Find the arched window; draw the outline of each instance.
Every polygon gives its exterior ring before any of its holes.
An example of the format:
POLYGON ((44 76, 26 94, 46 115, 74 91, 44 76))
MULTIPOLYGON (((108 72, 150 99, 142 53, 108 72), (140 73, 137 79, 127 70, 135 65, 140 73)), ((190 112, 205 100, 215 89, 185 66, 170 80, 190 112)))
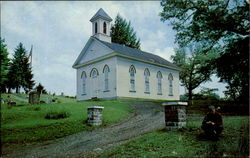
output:
POLYGON ((170 73, 168 77, 169 85, 169 96, 173 96, 173 77, 171 73, 170 73))
POLYGON ((95 68, 93 68, 90 73, 90 77, 92 78, 96 78, 99 74, 97 69, 95 68))
POLYGON ((95 33, 97 33, 97 26, 98 28, 97 22, 95 22, 95 33))
POLYGON ((145 82, 145 93, 149 93, 150 91, 150 89, 149 84, 150 86, 149 79, 150 73, 147 67, 144 72, 145 82))
POLYGON ((159 70, 157 73, 158 87, 158 95, 161 95, 162 93, 162 74, 159 70))
POLYGON ((105 21, 103 24, 103 33, 106 34, 107 32, 107 26, 105 21))
POLYGON ((136 70, 134 66, 132 65, 131 65, 129 70, 130 76, 130 91, 135 91, 135 76, 136 70))
POLYGON ((108 75, 110 71, 109 67, 107 66, 109 65, 105 65, 103 69, 104 77, 104 89, 106 92, 109 88, 109 79, 108 75))
POLYGON ((86 94, 86 80, 87 76, 85 71, 83 71, 81 75, 82 83, 82 94, 86 94))

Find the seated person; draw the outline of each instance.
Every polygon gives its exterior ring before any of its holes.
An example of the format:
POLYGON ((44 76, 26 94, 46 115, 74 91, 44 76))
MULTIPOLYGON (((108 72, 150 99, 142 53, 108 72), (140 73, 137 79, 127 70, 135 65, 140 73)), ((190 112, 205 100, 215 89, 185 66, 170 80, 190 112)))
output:
POLYGON ((221 114, 218 112, 216 110, 214 106, 209 106, 210 111, 208 112, 203 121, 202 124, 201 128, 203 129, 206 135, 212 138, 215 137, 215 138, 219 136, 221 133, 223 129, 223 123, 221 114))

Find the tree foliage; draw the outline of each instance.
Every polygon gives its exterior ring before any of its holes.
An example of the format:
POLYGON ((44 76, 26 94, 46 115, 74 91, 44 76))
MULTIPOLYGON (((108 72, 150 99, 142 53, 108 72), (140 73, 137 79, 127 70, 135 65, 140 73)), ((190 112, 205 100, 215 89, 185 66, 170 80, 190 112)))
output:
POLYGON ((0 61, 1 66, 0 69, 1 67, 0 78, 0 92, 6 92, 6 87, 8 79, 7 75, 9 70, 9 61, 8 54, 9 54, 7 50, 7 45, 5 44, 5 40, 0 37, 0 57, 1 63, 0 61))
POLYGON ((112 42, 116 43, 123 44, 130 47, 140 49, 140 40, 136 38, 136 33, 132 27, 130 21, 128 22, 124 19, 118 14, 115 19, 115 23, 111 28, 111 34, 112 42))
POLYGON ((194 99, 197 100, 219 100, 220 98, 218 94, 216 94, 216 91, 218 91, 218 88, 210 88, 202 87, 201 91, 198 93, 194 95, 194 99))
POLYGON ((221 81, 225 81, 228 85, 228 94, 237 98, 248 98, 249 90, 248 77, 249 79, 249 32, 250 20, 249 3, 245 0, 194 0, 162 0, 161 3, 163 10, 160 14, 162 22, 163 21, 169 20, 174 30, 177 30, 176 41, 181 46, 186 46, 194 42, 202 42, 204 48, 211 49, 218 46, 222 48, 222 51, 218 52, 220 56, 215 64, 217 67, 217 74, 221 79, 221 81), (241 72, 237 71, 241 68, 241 72), (228 73, 225 71, 231 71, 228 73))
POLYGON ((178 65, 181 69, 180 74, 180 80, 183 86, 185 86, 188 91, 188 99, 192 101, 192 91, 196 88, 202 83, 207 82, 205 81, 210 81, 210 77, 214 72, 213 65, 212 67, 215 58, 217 57, 217 52, 216 54, 217 49, 212 49, 205 54, 202 52, 204 51, 202 47, 201 46, 197 44, 195 48, 190 47, 190 51, 188 52, 186 48, 181 48, 175 49, 175 55, 171 56, 172 60, 173 60, 174 64, 178 65))
POLYGON ((227 83, 228 83, 227 88, 225 92, 226 97, 230 97, 234 100, 245 102, 248 102, 249 98, 249 60, 248 62, 249 56, 249 36, 248 38, 240 39, 236 41, 232 40, 230 44, 225 48, 225 52, 221 57, 216 60, 217 70, 218 76, 220 76, 221 80, 227 83))
POLYGON ((39 94, 47 94, 47 92, 44 87, 40 82, 36 87, 35 89, 36 89, 38 93, 39 91, 39 94))
POLYGON ((13 58, 11 61, 10 70, 8 74, 8 87, 11 88, 16 88, 16 93, 19 93, 20 88, 23 87, 26 92, 31 89, 32 89, 35 83, 34 84, 34 80, 32 80, 33 76, 31 68, 28 60, 27 53, 22 43, 19 43, 19 44, 15 50, 13 57, 13 58))

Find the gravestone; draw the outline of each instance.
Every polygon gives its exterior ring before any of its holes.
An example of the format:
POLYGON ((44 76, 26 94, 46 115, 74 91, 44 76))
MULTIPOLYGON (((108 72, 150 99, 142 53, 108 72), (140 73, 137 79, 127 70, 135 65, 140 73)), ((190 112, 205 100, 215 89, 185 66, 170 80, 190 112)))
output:
POLYGON ((187 102, 176 102, 172 101, 174 102, 165 102, 162 104, 165 108, 165 118, 166 128, 170 130, 172 130, 180 128, 186 126, 187 119, 186 110, 187 102))
POLYGON ((46 97, 45 103, 50 104, 51 103, 51 99, 48 97, 46 97))
POLYGON ((38 104, 40 101, 40 96, 39 92, 35 91, 30 91, 29 94, 29 103, 32 104, 38 104))
POLYGON ((103 111, 104 107, 102 106, 88 106, 87 109, 88 117, 87 121, 88 125, 94 126, 99 125, 103 124, 102 123, 102 118, 103 120, 102 114, 103 116, 103 111))
POLYGON ((5 103, 3 98, 0 98, 1 100, 1 104, 4 104, 5 103))

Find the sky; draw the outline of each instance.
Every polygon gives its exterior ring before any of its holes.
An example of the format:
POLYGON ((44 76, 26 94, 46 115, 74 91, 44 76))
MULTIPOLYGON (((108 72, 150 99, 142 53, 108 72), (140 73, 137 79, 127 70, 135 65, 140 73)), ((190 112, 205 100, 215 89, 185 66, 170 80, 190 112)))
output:
MULTIPOLYGON (((158 55, 170 61, 170 56, 174 54, 174 48, 178 47, 175 41, 175 36, 176 32, 171 27, 168 22, 161 22, 159 14, 162 9, 160 5, 160 1, 72 1, 20 1, 1 1, 1 37, 5 39, 5 43, 11 56, 19 43, 22 42, 29 53, 32 44, 33 48, 32 68, 34 75, 34 79, 38 85, 40 82, 48 92, 59 94, 62 92, 66 95, 76 95, 76 70, 71 67, 92 34, 92 26, 90 20, 101 7, 112 18, 114 23, 115 18, 118 13, 124 18, 130 22, 140 40, 141 46, 141 50, 158 55)), ((219 88, 218 94, 224 97, 225 84, 218 82, 218 79, 213 74, 212 81, 201 85, 200 87, 219 88)), ((180 87, 181 94, 184 94, 184 88, 180 87)), ((197 88, 196 92, 200 91, 197 88)))

